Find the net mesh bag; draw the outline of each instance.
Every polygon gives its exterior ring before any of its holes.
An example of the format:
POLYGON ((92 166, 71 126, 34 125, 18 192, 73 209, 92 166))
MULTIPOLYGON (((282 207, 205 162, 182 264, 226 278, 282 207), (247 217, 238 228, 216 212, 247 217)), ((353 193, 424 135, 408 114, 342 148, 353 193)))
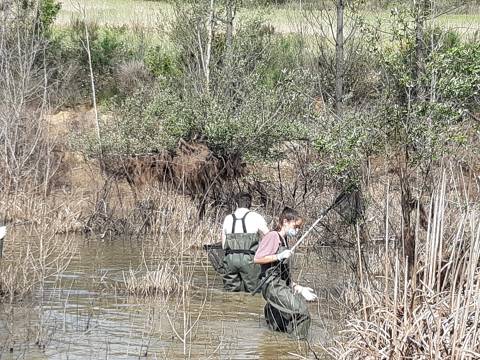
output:
POLYGON ((222 243, 220 242, 216 242, 218 243, 204 245, 204 250, 207 251, 207 254, 209 261, 215 270, 217 272, 221 274, 225 274, 225 270, 223 264, 223 259, 225 255, 225 251, 222 247, 222 243))

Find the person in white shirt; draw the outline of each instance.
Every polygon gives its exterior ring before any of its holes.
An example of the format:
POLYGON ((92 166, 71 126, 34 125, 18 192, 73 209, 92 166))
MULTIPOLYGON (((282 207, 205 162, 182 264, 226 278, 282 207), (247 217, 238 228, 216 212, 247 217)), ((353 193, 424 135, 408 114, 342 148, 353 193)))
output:
POLYGON ((237 207, 235 212, 226 217, 223 224, 222 237, 222 246, 225 251, 225 256, 223 261, 225 272, 223 276, 224 289, 231 292, 240 291, 252 292, 258 286, 260 271, 260 266, 253 261, 261 236, 269 232, 266 222, 262 215, 250 210, 252 199, 251 195, 247 193, 239 193, 236 198, 237 207))

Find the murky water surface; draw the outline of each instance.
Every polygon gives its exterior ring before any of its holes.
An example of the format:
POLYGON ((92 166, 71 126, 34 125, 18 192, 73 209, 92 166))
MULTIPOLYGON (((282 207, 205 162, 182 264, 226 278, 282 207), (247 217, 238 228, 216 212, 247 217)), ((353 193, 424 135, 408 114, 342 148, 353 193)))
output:
MULTIPOLYGON (((287 359, 316 358, 305 343, 290 340, 286 335, 269 331, 263 319, 264 301, 260 293, 255 296, 241 293, 223 293, 221 279, 207 263, 206 255, 200 251, 188 253, 181 258, 172 259, 177 263, 183 263, 183 277, 191 280, 192 287, 188 291, 170 295, 168 299, 135 297, 125 294, 123 280, 125 275, 130 269, 153 268, 165 261, 163 257, 144 259, 150 245, 137 241, 95 241, 78 238, 78 251, 66 271, 57 278, 48 280, 44 289, 37 292, 33 301, 34 307, 31 301, 13 306, 2 305, 0 314, 3 349, 0 359, 203 359, 287 359)), ((319 344, 328 345, 339 328, 338 307, 334 300, 338 287, 342 287, 346 270, 339 262, 320 259, 316 254, 306 255, 298 254, 296 258, 297 265, 293 278, 301 278, 300 282, 311 286, 319 295, 320 301, 309 305, 312 317, 311 338, 310 344, 320 358, 325 357, 319 344)))

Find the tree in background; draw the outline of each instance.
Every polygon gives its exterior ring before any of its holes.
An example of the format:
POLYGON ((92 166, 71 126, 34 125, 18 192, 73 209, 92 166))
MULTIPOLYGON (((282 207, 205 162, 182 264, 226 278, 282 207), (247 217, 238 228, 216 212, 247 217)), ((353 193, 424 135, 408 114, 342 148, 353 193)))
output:
POLYGON ((2 146, 0 150, 0 169, 2 173, 0 187, 7 193, 21 191, 37 191, 48 194, 50 180, 55 173, 59 162, 51 152, 55 145, 48 140, 46 133, 45 115, 48 111, 54 85, 49 76, 54 70, 46 66, 45 54, 49 44, 50 28, 60 8, 60 4, 50 0, 28 2, 6 2, 2 4, 0 27, 0 94, 1 101, 0 108, 0 142, 2 146))
MULTIPOLYGON (((219 166, 214 172, 208 171, 211 184, 202 189, 199 193, 203 198, 218 190, 227 179, 223 174, 229 173, 228 180, 236 179, 244 173, 245 162, 258 161, 268 161, 282 158, 285 141, 305 138, 310 120, 309 116, 314 80, 301 66, 298 56, 302 43, 289 37, 278 34, 258 16, 245 18, 234 24, 236 3, 231 1, 223 2, 204 2, 178 6, 175 11, 176 17, 171 26, 170 37, 175 53, 172 67, 177 71, 161 74, 149 85, 140 87, 133 93, 123 98, 119 98, 112 109, 114 117, 102 123, 102 139, 101 148, 106 155, 130 157, 138 156, 155 158, 159 154, 167 154, 166 158, 180 156, 187 148, 206 149, 206 158, 219 166)), ((86 142, 88 155, 98 156, 100 151, 93 138, 86 142)))
MULTIPOLYGON (((364 179, 368 179, 364 165, 370 157, 375 156, 388 160, 390 171, 396 174, 400 185, 402 224, 397 237, 402 240, 404 254, 409 260, 409 264, 413 264, 415 255, 415 218, 419 215, 424 226, 428 216, 421 199, 430 195, 431 190, 429 186, 433 170, 440 166, 440 160, 446 155, 461 157, 463 146, 478 124, 472 120, 478 110, 478 61, 474 57, 478 52, 478 44, 462 41, 454 32, 441 30, 433 25, 437 10, 427 1, 409 3, 393 11, 389 24, 369 25, 360 20, 359 36, 350 38, 351 44, 360 44, 355 50, 355 64, 361 77, 373 81, 365 84, 363 97, 349 96, 349 101, 344 103, 343 119, 329 114, 329 103, 318 116, 323 129, 318 132, 315 144, 323 159, 322 166, 329 175, 345 186, 359 187, 364 179), (366 62, 365 72, 358 66, 366 62), (386 28, 390 29, 387 35, 382 31, 386 28)), ((323 46, 318 53, 334 74, 332 56, 328 57, 328 47, 323 46)), ((326 14, 322 19, 318 17, 319 29, 330 29, 330 37, 334 37, 333 21, 321 22, 328 18, 326 14)), ((347 70, 345 74, 345 84, 355 83, 355 75, 347 70)), ((328 41, 325 31, 317 40, 321 45, 328 41)), ((334 80, 324 82, 332 95, 334 80)), ((349 68, 349 56, 344 65, 349 68)), ((335 103, 330 103, 331 107, 335 109, 335 103)), ((320 9, 317 14, 326 12, 320 9)), ((330 19, 333 13, 331 8, 330 19)))
POLYGON ((359 61, 359 49, 364 45, 361 32, 363 20, 359 13, 365 1, 353 0, 331 0, 331 1, 308 3, 304 6, 303 15, 309 25, 308 32, 312 34, 315 41, 319 75, 322 80, 322 97, 328 101, 334 104, 335 113, 338 118, 342 118, 344 107, 355 80, 357 76, 354 69, 359 61))

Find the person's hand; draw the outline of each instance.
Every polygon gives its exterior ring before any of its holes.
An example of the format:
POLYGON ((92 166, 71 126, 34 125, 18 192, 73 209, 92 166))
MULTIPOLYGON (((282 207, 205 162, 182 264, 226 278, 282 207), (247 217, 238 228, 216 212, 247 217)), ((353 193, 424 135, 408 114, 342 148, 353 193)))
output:
POLYGON ((305 287, 298 285, 296 285, 294 289, 296 293, 300 293, 304 298, 307 301, 314 301, 318 299, 317 295, 313 292, 313 289, 309 287, 305 287))
POLYGON ((277 260, 280 261, 286 259, 287 259, 292 256, 292 251, 288 249, 287 249, 276 255, 277 256, 277 260))

